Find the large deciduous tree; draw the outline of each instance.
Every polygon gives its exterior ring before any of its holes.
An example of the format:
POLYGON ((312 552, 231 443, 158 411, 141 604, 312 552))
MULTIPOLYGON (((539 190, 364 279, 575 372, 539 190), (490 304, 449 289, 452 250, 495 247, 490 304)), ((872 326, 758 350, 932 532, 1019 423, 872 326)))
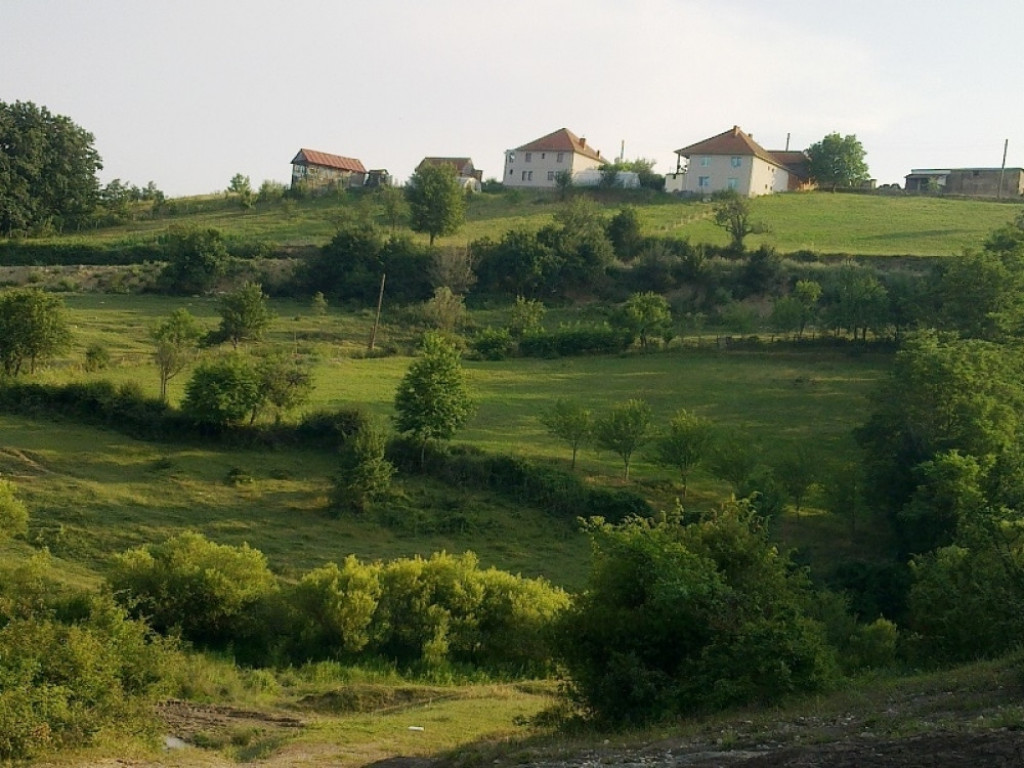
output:
POLYGON ((659 337, 669 333, 672 328, 672 319, 671 310, 667 300, 662 296, 653 292, 633 293, 626 301, 617 317, 617 321, 640 341, 641 349, 647 350, 652 336, 659 337))
POLYGON ((99 186, 95 173, 102 168, 101 160, 93 145, 94 137, 65 116, 51 114, 45 107, 39 107, 30 102, 0 103, 0 236, 29 231, 49 225, 59 230, 65 225, 79 222, 92 213, 97 203, 99 186))
POLYGON ((686 496, 689 473, 706 458, 711 448, 713 437, 711 420, 680 409, 671 419, 666 429, 654 439, 650 458, 657 464, 678 471, 682 482, 682 497, 686 496))
POLYGON ((452 343, 439 334, 426 333, 423 342, 423 355, 410 366, 399 386, 395 397, 396 425, 400 432, 411 434, 421 442, 421 461, 424 457, 428 440, 449 440, 467 420, 472 411, 472 403, 467 388, 458 352, 452 343))
POLYGON ((198 424, 215 429, 242 423, 246 418, 251 419, 258 409, 263 397, 259 372, 248 360, 236 354, 199 365, 186 386, 185 396, 181 405, 183 413, 198 424))
POLYGON ((862 144, 854 134, 842 136, 837 132, 832 132, 806 150, 810 158, 809 171, 811 178, 821 187, 828 187, 834 190, 839 187, 854 187, 868 180, 869 172, 865 159, 866 153, 862 144))
POLYGON ((159 277, 163 288, 168 292, 181 295, 203 294, 211 290, 218 279, 226 270, 229 254, 220 232, 215 229, 175 229, 169 233, 165 246, 167 262, 159 277))
POLYGON ((454 167, 449 165, 424 165, 415 172, 406 187, 406 198, 409 204, 411 219, 411 226, 414 231, 427 233, 432 246, 436 237, 456 233, 465 221, 465 193, 457 180, 454 167))
POLYGON ((646 442, 652 418, 651 407, 643 399, 631 399, 625 402, 615 405, 612 410, 596 420, 594 426, 594 437, 598 447, 612 451, 622 459, 624 464, 624 478, 628 479, 632 454, 646 442))
POLYGON ((35 288, 11 290, 0 295, 0 365, 6 375, 19 375, 27 366, 30 372, 34 372, 36 364, 67 349, 71 341, 71 333, 63 300, 58 297, 35 288))
POLYGON ((763 225, 752 219, 749 200, 739 195, 735 190, 727 189, 716 193, 713 209, 713 220, 715 224, 723 229, 730 237, 730 249, 738 254, 742 254, 745 248, 744 241, 747 235, 759 233, 764 231, 763 225))

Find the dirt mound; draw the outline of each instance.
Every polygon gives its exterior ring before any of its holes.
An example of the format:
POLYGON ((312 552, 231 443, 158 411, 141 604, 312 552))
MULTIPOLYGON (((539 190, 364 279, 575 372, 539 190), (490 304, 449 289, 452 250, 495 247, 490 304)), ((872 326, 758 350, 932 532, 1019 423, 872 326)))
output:
POLYGON ((237 740, 241 734, 267 734, 288 729, 304 728, 305 721, 292 716, 247 710, 227 706, 203 705, 177 700, 167 700, 157 705, 157 715, 165 725, 167 733, 189 744, 202 746, 237 740))

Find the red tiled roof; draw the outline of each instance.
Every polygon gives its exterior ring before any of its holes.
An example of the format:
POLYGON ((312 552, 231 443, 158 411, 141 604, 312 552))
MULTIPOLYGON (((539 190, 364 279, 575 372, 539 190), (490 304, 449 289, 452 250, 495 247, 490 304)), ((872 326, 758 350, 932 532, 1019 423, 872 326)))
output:
POLYGON ((567 129, 563 128, 517 148, 517 151, 569 151, 596 160, 603 160, 599 152, 586 144, 586 140, 578 137, 567 129))
POLYGON ((770 150, 769 154, 775 158, 776 164, 780 165, 798 177, 805 179, 809 177, 809 165, 810 159, 806 152, 802 151, 774 150, 770 150))
POLYGON ((294 165, 311 165, 349 171, 357 173, 366 173, 366 169, 360 160, 302 148, 290 163, 294 165))
POLYGON ((420 164, 417 166, 417 170, 422 167, 427 166, 453 166, 456 170, 457 174, 463 176, 473 176, 475 170, 471 158, 465 157, 424 157, 420 164))
POLYGON ((729 130, 706 140, 678 149, 675 153, 688 158, 695 155, 719 155, 742 156, 754 156, 773 165, 782 166, 779 160, 753 140, 753 138, 744 132, 737 125, 729 130))

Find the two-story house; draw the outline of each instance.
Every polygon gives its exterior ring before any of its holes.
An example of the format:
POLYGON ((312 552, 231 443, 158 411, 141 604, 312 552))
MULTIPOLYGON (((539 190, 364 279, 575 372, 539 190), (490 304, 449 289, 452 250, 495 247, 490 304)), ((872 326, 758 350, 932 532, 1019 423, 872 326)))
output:
POLYGON ((676 173, 666 175, 666 190, 691 194, 705 195, 729 189, 746 198, 801 188, 807 181, 807 155, 798 151, 770 151, 763 148, 736 125, 730 130, 675 151, 680 159, 676 173))
POLYGON ((587 145, 586 139, 578 137, 567 129, 563 128, 516 148, 506 151, 503 178, 503 184, 508 187, 557 187, 560 174, 568 174, 569 179, 584 171, 598 168, 606 163, 600 152, 587 145))

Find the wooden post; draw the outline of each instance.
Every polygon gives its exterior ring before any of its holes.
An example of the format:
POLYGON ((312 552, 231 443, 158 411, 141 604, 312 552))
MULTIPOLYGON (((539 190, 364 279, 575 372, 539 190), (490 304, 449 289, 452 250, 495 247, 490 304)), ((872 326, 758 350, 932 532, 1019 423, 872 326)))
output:
POLYGON ((368 347, 369 351, 373 351, 375 347, 375 341, 381 313, 383 296, 385 284, 386 274, 382 274, 378 300, 374 322, 368 347))

